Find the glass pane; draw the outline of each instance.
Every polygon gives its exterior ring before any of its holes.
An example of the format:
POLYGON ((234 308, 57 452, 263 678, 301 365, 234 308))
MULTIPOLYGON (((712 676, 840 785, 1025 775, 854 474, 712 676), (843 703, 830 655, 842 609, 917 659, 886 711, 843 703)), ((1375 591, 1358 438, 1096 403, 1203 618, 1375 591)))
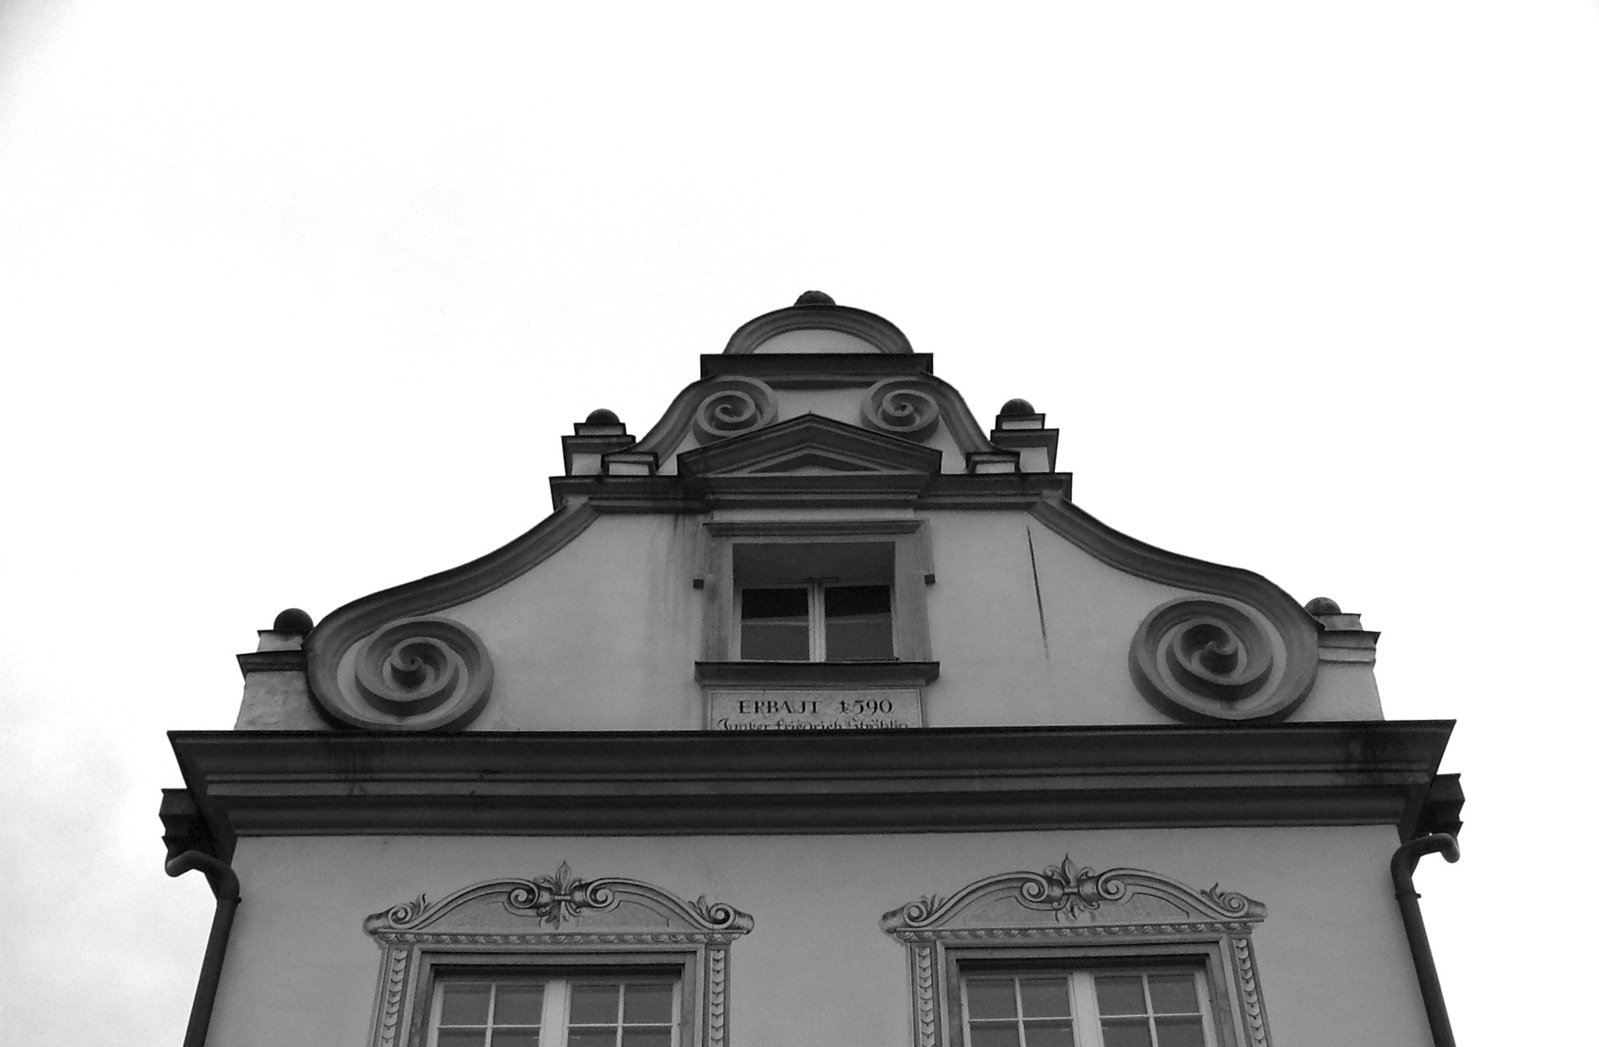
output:
POLYGON ((1144 1019, 1129 1020, 1122 1019, 1103 1021, 1102 1026, 1105 1047, 1152 1047, 1147 1023, 1144 1019))
POLYGON ((572 985, 570 1004, 570 1023, 574 1025, 585 1024, 604 1024, 613 1026, 618 1022, 620 986, 615 983, 589 983, 572 985))
POLYGON ((1020 1047, 1019 1033, 1016 1024, 992 1025, 979 1026, 973 1023, 970 1027, 970 1047, 1020 1047))
POLYGON ((1193 974, 1152 974, 1147 977, 1154 1013, 1177 1014, 1198 1014, 1199 1010, 1193 974))
POLYGON ((617 1030, 613 1027, 601 1029, 590 1028, 586 1029, 573 1029, 569 1030, 567 1042, 568 1047, 616 1047, 617 1041, 617 1030))
POLYGON ((532 1029, 523 1029, 519 1030, 498 1030, 493 1033, 492 1047, 538 1047, 539 1039, 539 1031, 532 1029))
POLYGON ((439 987, 444 994, 441 1015, 441 1025, 457 1025, 472 1024, 483 1025, 487 1024, 490 993, 490 984, 484 983, 440 982, 439 987))
POLYGON ((1156 1019, 1157 1041, 1159 1047, 1205 1047, 1202 1023, 1200 1017, 1186 1017, 1182 1018, 1166 1018, 1156 1019))
POLYGON ((1046 1017, 1066 1017, 1071 1015, 1070 1005, 1069 980, 1065 978, 1030 977, 1021 979, 1020 991, 1023 1015, 1029 1018, 1046 1017))
POLYGON ((630 1024, 654 1023, 659 1024, 670 1024, 672 1020, 674 986, 666 984, 631 984, 626 986, 624 997, 624 1020, 630 1024))
POLYGON ((494 1019, 497 1025, 537 1025, 541 1022, 543 987, 538 984, 508 984, 502 983, 497 986, 495 998, 494 1019))
POLYGON ((1069 1020, 1039 1022, 1031 1021, 1024 1022, 1027 1047, 1073 1047, 1074 1041, 1069 1020))
POLYGON ((622 1047, 671 1047, 672 1035, 670 1028, 659 1029, 632 1029, 624 1030, 622 1038, 622 1047))
POLYGON ((782 660, 805 661, 810 659, 808 592, 805 588, 747 588, 742 591, 740 655, 743 660, 782 660))
POLYGON ((1011 1017, 1016 1015, 1014 984, 1011 978, 999 979, 968 979, 966 983, 967 995, 967 1015, 973 1019, 1011 1017))
POLYGON ((1102 1015, 1141 1015, 1145 1013, 1145 1004, 1141 977, 1136 975, 1130 976, 1118 976, 1098 975, 1094 979, 1099 1009, 1102 1015))
POLYGON ((824 590, 824 613, 826 629, 826 656, 829 661, 892 659, 894 655, 890 589, 888 585, 832 586, 824 590))
POLYGON ((481 1029, 459 1030, 449 1030, 441 1029, 437 1035, 437 1047, 484 1047, 486 1032, 481 1029))

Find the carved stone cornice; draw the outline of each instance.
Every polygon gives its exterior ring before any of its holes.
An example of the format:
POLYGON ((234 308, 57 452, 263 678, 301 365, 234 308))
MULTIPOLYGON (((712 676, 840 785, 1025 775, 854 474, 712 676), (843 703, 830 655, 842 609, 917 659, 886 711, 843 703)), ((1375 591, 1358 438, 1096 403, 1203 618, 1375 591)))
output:
POLYGON ((1391 824, 1407 839, 1416 829, 1452 726, 1448 720, 1224 726, 976 728, 808 732, 460 732, 449 735, 330 732, 175 732, 170 737, 189 790, 214 839, 229 854, 238 834, 483 833, 659 834, 663 833, 992 831, 1127 825, 1149 826, 1391 824))

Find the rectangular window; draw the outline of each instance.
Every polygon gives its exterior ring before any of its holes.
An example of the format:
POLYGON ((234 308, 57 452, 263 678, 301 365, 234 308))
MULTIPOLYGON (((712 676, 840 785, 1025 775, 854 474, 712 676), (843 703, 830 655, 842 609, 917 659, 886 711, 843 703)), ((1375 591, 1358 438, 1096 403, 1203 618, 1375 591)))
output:
POLYGON ((680 983, 665 975, 619 975, 608 973, 555 978, 524 974, 445 976, 435 982, 430 1013, 428 1047, 677 1047, 681 1015, 680 983))
POLYGON ((1093 970, 1032 969, 1021 971, 971 970, 961 977, 961 1013, 965 1047, 1214 1047, 1216 1040, 1207 1001, 1209 997, 1202 972, 1186 967, 1133 968, 1116 967, 1093 970))
POLYGON ((821 661, 891 660, 894 656, 892 606, 892 587, 888 584, 838 584, 817 580, 798 585, 767 587, 750 586, 740 589, 740 658, 744 660, 821 661))
POLYGON ((740 544, 734 547, 733 569, 737 590, 737 659, 747 661, 801 661, 818 662, 887 661, 896 658, 894 610, 894 545, 886 543, 834 543, 740 544))

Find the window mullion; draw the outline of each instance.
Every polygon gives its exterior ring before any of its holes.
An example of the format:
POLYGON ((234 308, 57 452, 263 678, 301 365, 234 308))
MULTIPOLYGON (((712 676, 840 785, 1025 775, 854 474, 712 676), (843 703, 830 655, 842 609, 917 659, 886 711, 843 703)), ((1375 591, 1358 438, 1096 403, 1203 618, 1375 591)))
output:
POLYGON ((826 660, 825 590, 823 582, 814 580, 807 583, 810 630, 810 659, 818 662, 826 660))
POLYGON ((569 1014, 569 996, 570 982, 565 979, 552 979, 546 983, 539 1041, 550 1047, 567 1047, 567 1025, 569 1014))
POLYGON ((1070 987, 1073 1016, 1073 1026, 1076 1047, 1103 1047, 1103 1033, 1091 971, 1073 971, 1070 977, 1070 987))

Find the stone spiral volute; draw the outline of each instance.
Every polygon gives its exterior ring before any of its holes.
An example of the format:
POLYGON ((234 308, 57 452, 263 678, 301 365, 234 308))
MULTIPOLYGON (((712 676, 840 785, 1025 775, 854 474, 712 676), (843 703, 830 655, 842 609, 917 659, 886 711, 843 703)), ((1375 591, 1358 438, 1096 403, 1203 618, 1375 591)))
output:
POLYGON ((938 425, 940 414, 939 406, 928 383, 916 378, 892 378, 877 383, 869 389, 861 407, 863 423, 869 428, 892 435, 919 441, 931 434, 938 425))
POLYGON ((353 661, 354 686, 362 708, 352 710, 368 726, 423 730, 460 726, 476 715, 491 694, 493 672, 491 659, 481 640, 471 629, 450 619, 433 617, 401 620, 379 629, 356 648, 353 661))
POLYGON ((1308 692, 1309 679, 1298 685, 1299 674, 1285 672, 1286 649, 1280 637, 1263 621, 1239 605, 1217 598, 1175 599, 1152 610, 1137 627, 1130 646, 1128 667, 1140 692, 1151 703, 1176 718, 1189 721, 1274 719, 1287 715, 1308 692))
POLYGON ((693 415, 692 429, 701 443, 705 444, 754 431, 772 423, 776 414, 775 402, 771 388, 759 380, 743 377, 727 377, 710 384, 693 415))

